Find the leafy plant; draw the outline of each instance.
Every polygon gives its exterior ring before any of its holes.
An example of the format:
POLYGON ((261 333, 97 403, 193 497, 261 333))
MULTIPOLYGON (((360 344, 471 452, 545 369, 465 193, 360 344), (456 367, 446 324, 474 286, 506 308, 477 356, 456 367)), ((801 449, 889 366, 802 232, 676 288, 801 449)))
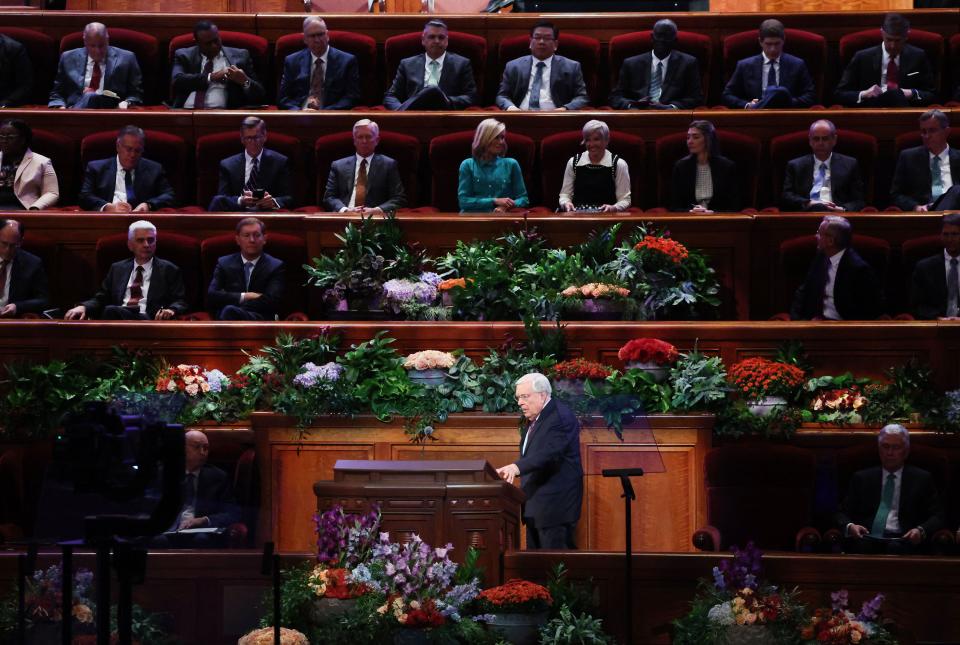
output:
MULTIPOLYGON (((288 569, 281 569, 280 608, 280 624, 306 634, 311 631, 311 609, 313 601, 316 595, 308 584, 313 567, 309 560, 298 564, 288 569)), ((274 601, 272 587, 265 595, 263 603, 264 614, 260 622, 261 627, 268 627, 274 625, 274 601)))
POLYGON ((47 363, 15 363, 6 365, 6 378, 0 382, 0 417, 3 421, 3 435, 10 439, 46 439, 61 423, 64 416, 79 409, 85 399, 85 394, 92 384, 76 361, 67 362, 59 360, 54 360, 47 363))
POLYGON ((453 366, 447 370, 447 377, 441 385, 437 386, 436 390, 443 398, 442 404, 445 412, 450 413, 468 411, 482 404, 483 400, 480 379, 480 368, 461 349, 453 353, 457 358, 453 366))
POLYGON ((544 645, 605 645, 614 641, 603 631, 601 620, 588 614, 574 614, 568 606, 562 606, 559 611, 559 615, 551 620, 540 629, 540 637, 539 644, 544 645))
POLYGON ((552 617, 557 617, 561 608, 566 607, 574 614, 594 614, 597 608, 597 604, 592 593, 593 583, 592 577, 583 583, 575 583, 569 579, 569 570, 562 561, 555 564, 550 570, 547 587, 554 601, 551 611, 552 617))
POLYGON ((720 409, 717 413, 713 436, 737 438, 743 436, 760 436, 768 438, 790 438, 802 422, 802 410, 788 406, 779 406, 765 416, 756 416, 749 409, 748 405, 742 401, 735 401, 720 409))
POLYGON ((925 414, 935 419, 940 413, 942 399, 933 384, 933 375, 932 370, 919 364, 914 358, 905 364, 889 368, 885 373, 890 383, 872 385, 865 388, 865 394, 870 403, 865 408, 862 414, 865 423, 874 423, 909 422, 925 414))
POLYGON ((726 381, 726 372, 720 357, 708 357, 695 349, 690 352, 681 354, 675 366, 671 369, 670 378, 672 385, 672 395, 670 401, 670 409, 678 411, 713 411, 723 404, 728 395, 730 388, 726 381))

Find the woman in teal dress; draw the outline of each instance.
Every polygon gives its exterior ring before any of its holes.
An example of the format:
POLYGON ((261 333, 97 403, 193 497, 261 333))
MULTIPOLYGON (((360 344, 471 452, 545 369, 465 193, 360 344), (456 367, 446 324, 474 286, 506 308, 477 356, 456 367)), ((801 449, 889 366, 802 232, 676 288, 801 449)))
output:
POLYGON ((495 119, 490 118, 482 121, 477 127, 472 145, 472 156, 461 163, 459 171, 458 196, 461 212, 505 212, 512 208, 523 208, 530 205, 519 163, 515 159, 504 157, 507 147, 505 136, 505 125, 495 119))

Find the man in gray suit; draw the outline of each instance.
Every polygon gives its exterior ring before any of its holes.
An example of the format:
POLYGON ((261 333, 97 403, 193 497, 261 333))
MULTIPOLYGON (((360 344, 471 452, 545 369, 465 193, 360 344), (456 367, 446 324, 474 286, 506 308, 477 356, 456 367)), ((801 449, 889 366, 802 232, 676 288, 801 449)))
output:
POLYGON ((374 153, 379 139, 379 129, 376 123, 368 119, 361 119, 353 125, 353 137, 356 154, 339 160, 332 163, 327 182, 323 202, 324 207, 331 212, 357 212, 365 215, 378 214, 397 210, 406 204, 405 190, 401 181, 397 161, 387 156, 374 153))
POLYGON ((79 109, 102 108, 122 109, 143 103, 141 72, 135 56, 132 52, 109 45, 109 36, 105 24, 94 22, 86 25, 83 32, 84 47, 66 51, 61 55, 53 87, 49 99, 48 107, 79 109))
POLYGON ((472 66, 469 59, 447 51, 448 43, 448 32, 446 24, 437 18, 426 22, 421 39, 425 52, 402 60, 392 84, 385 94, 384 105, 391 110, 463 109, 479 102, 472 66))
POLYGON ((235 109, 245 106, 261 104, 264 98, 264 88, 256 78, 252 57, 247 50, 223 46, 217 26, 208 20, 202 20, 195 24, 194 31, 195 46, 176 50, 174 57, 172 80, 174 96, 173 107, 192 109, 235 109))
POLYGON ((556 54, 559 30, 549 21, 539 21, 531 28, 530 55, 507 62, 495 102, 500 109, 509 111, 526 110, 536 111, 559 110, 577 110, 586 106, 589 101, 580 63, 556 54))

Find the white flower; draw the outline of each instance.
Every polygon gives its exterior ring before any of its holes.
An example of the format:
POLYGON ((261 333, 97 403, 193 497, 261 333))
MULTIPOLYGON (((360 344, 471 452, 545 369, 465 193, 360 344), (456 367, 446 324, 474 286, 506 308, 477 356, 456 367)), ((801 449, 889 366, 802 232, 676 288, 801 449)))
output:
POLYGON ((192 383, 187 385, 185 389, 186 393, 190 396, 196 396, 199 392, 199 385, 195 383, 192 383))
POLYGON ((708 618, 710 622, 725 625, 733 625, 735 620, 730 602, 726 602, 713 606, 708 612, 708 618))

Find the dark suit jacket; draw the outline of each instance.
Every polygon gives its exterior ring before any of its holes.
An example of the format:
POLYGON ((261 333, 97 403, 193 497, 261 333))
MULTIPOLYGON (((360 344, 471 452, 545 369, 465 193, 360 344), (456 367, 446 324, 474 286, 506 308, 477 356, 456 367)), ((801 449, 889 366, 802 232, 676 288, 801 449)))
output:
MULTIPOLYGON (((876 318, 883 313, 884 297, 879 281, 871 266, 862 259, 854 249, 847 248, 838 266, 834 284, 834 300, 836 309, 843 320, 870 320, 876 318)), ((809 320, 820 314, 822 307, 822 285, 826 283, 827 259, 823 254, 818 252, 804 281, 797 289, 791 309, 790 316, 793 320, 809 320)))
MULTIPOLYGON (((290 170, 288 158, 281 154, 265 148, 262 153, 258 173, 258 184, 273 196, 280 209, 289 209, 294 206, 290 188, 290 170)), ((245 157, 243 152, 221 161, 219 168, 219 178, 218 193, 214 200, 221 196, 229 197, 233 205, 232 211, 240 210, 237 201, 245 185, 245 157)))
MULTIPOLYGON (((732 212, 741 210, 740 182, 737 176, 735 162, 720 155, 711 155, 710 164, 714 195, 709 204, 710 209, 719 212, 732 212)), ((671 178, 670 211, 688 212, 695 202, 695 189, 697 165, 696 156, 688 155, 675 163, 671 178)))
MULTIPOLYGON (((928 537, 944 526, 943 511, 933 477, 926 471, 908 464, 903 469, 898 513, 901 528, 904 533, 914 528, 922 527, 928 537)), ((840 510, 836 516, 837 525, 842 531, 851 522, 870 529, 880 503, 884 476, 882 467, 877 466, 856 472, 852 477, 840 510)))
MULTIPOLYGON (((180 269, 171 262, 155 257, 147 295, 147 316, 152 319, 161 308, 172 309, 178 316, 187 313, 189 306, 185 299, 186 295, 180 269)), ((134 270, 135 265, 133 257, 112 264, 99 290, 91 299, 80 303, 86 308, 88 317, 96 318, 105 306, 112 305, 121 306, 131 274, 134 270)))
POLYGON ((0 107, 17 106, 26 102, 31 95, 33 84, 33 71, 31 62, 25 47, 17 41, 0 33, 0 107))
MULTIPOLYGON (((673 106, 679 109, 692 109, 703 104, 702 89, 697 58, 674 49, 669 56, 661 88, 660 103, 673 106)), ((646 52, 626 59, 621 68, 617 86, 610 96, 610 105, 615 109, 630 109, 630 102, 648 98, 652 60, 652 52, 646 52)))
POLYGON ((522 480, 521 488, 527 496, 523 511, 523 518, 531 518, 538 529, 578 522, 580 515, 583 492, 583 473, 580 456, 579 441, 580 425, 570 407, 552 397, 541 412, 525 453, 515 463, 519 469, 522 480))
MULTIPOLYGON (((479 100, 471 63, 469 59, 447 51, 441 68, 439 86, 450 102, 452 109, 460 109, 479 104, 479 100)), ((422 53, 402 60, 398 66, 397 73, 390 87, 385 93, 384 106, 391 110, 399 110, 402 103, 423 90, 426 60, 426 54, 422 53)))
MULTIPOLYGON (((890 193, 893 204, 904 211, 913 211, 917 205, 929 204, 932 200, 930 164, 929 150, 923 146, 919 146, 902 150, 899 155, 890 189, 890 193)), ((960 183, 960 150, 949 148, 951 175, 955 184, 960 183)))
POLYGON ((228 305, 234 305, 257 313, 267 320, 275 319, 285 288, 285 266, 282 261, 265 253, 262 254, 251 275, 249 291, 263 294, 260 298, 240 303, 240 294, 246 291, 242 254, 238 252, 218 259, 207 295, 207 305, 213 311, 215 319, 219 319, 221 310, 228 305))
MULTIPOLYGON (((134 53, 110 45, 102 71, 104 78, 103 88, 115 93, 123 100, 136 104, 143 103, 143 95, 140 69, 134 53)), ((57 72, 49 99, 48 107, 64 106, 69 107, 75 104, 83 94, 87 55, 86 49, 82 47, 64 52, 60 58, 57 72)))
MULTIPOLYGON (((856 52, 844 72, 834 94, 835 101, 845 106, 855 107, 859 105, 857 101, 860 92, 880 83, 882 58, 882 44, 856 52)), ((906 43, 901 53, 898 74, 900 87, 915 90, 910 100, 911 105, 923 106, 934 102, 937 98, 932 67, 923 50, 906 43)))
POLYGON ((919 319, 934 319, 946 315, 947 299, 945 256, 942 251, 936 255, 921 259, 914 267, 910 297, 912 314, 919 319))
POLYGON ((48 280, 41 260, 36 256, 19 248, 14 258, 11 267, 8 303, 17 305, 17 315, 28 313, 40 313, 50 306, 49 301, 48 280))
POLYGON ((202 467, 198 473, 194 513, 194 517, 207 517, 211 527, 224 528, 240 521, 240 512, 235 500, 232 489, 232 484, 227 474, 219 468, 207 464, 202 467))
MULTIPOLYGON (((550 90, 555 107, 564 107, 568 110, 578 110, 588 105, 589 101, 580 63, 559 55, 554 55, 551 65, 550 78, 550 90)), ((507 62, 496 98, 496 105, 504 111, 513 105, 519 107, 528 92, 533 56, 529 55, 507 62)))
MULTIPOLYGON (((323 110, 349 110, 359 103, 361 95, 359 72, 359 64, 355 56, 332 47, 328 47, 326 67, 324 71, 323 98, 323 110)), ((310 88, 312 57, 309 49, 303 49, 285 58, 277 104, 280 109, 300 110, 307 99, 310 88)))
MULTIPOLYGON (((739 61, 733 74, 724 89, 722 94, 723 104, 731 108, 742 108, 753 99, 763 99, 762 85, 764 70, 764 58, 762 53, 739 61)), ((782 52, 779 64, 779 86, 788 90, 791 95, 791 107, 800 108, 811 106, 815 100, 815 87, 804 60, 782 52)))
MULTIPOLYGON (((198 45, 176 50, 173 63, 172 78, 174 97, 173 108, 182 108, 191 93, 209 86, 205 75, 201 74, 201 56, 198 45)), ((244 89, 242 85, 230 81, 226 82, 227 94, 227 109, 234 109, 250 105, 262 105, 265 95, 263 86, 257 79, 251 55, 247 50, 223 46, 222 50, 228 64, 235 65, 242 69, 251 82, 250 88, 244 89)))
MULTIPOLYGON (((134 192, 137 202, 134 206, 147 201, 152 212, 162 208, 171 208, 177 206, 173 189, 166 177, 163 167, 159 163, 145 158, 141 158, 134 172, 134 192)), ((112 202, 115 189, 118 158, 114 157, 89 162, 86 168, 82 187, 77 201, 82 209, 90 211, 98 211, 107 203, 112 202)))
MULTIPOLYGON (((400 176, 397 162, 390 157, 376 153, 372 158, 368 168, 367 183, 366 206, 373 208, 380 207, 384 212, 393 211, 406 206, 406 195, 400 176)), ((337 212, 348 205, 354 186, 354 177, 356 170, 356 154, 333 162, 330 169, 323 198, 323 205, 329 212, 337 212)))
MULTIPOLYGON (((830 161, 831 189, 833 202, 848 211, 861 211, 865 205, 863 183, 856 159, 834 152, 830 161)), ((814 157, 812 153, 788 162, 786 169, 781 197, 781 208, 790 211, 806 211, 805 203, 809 201, 813 183, 814 157)))

